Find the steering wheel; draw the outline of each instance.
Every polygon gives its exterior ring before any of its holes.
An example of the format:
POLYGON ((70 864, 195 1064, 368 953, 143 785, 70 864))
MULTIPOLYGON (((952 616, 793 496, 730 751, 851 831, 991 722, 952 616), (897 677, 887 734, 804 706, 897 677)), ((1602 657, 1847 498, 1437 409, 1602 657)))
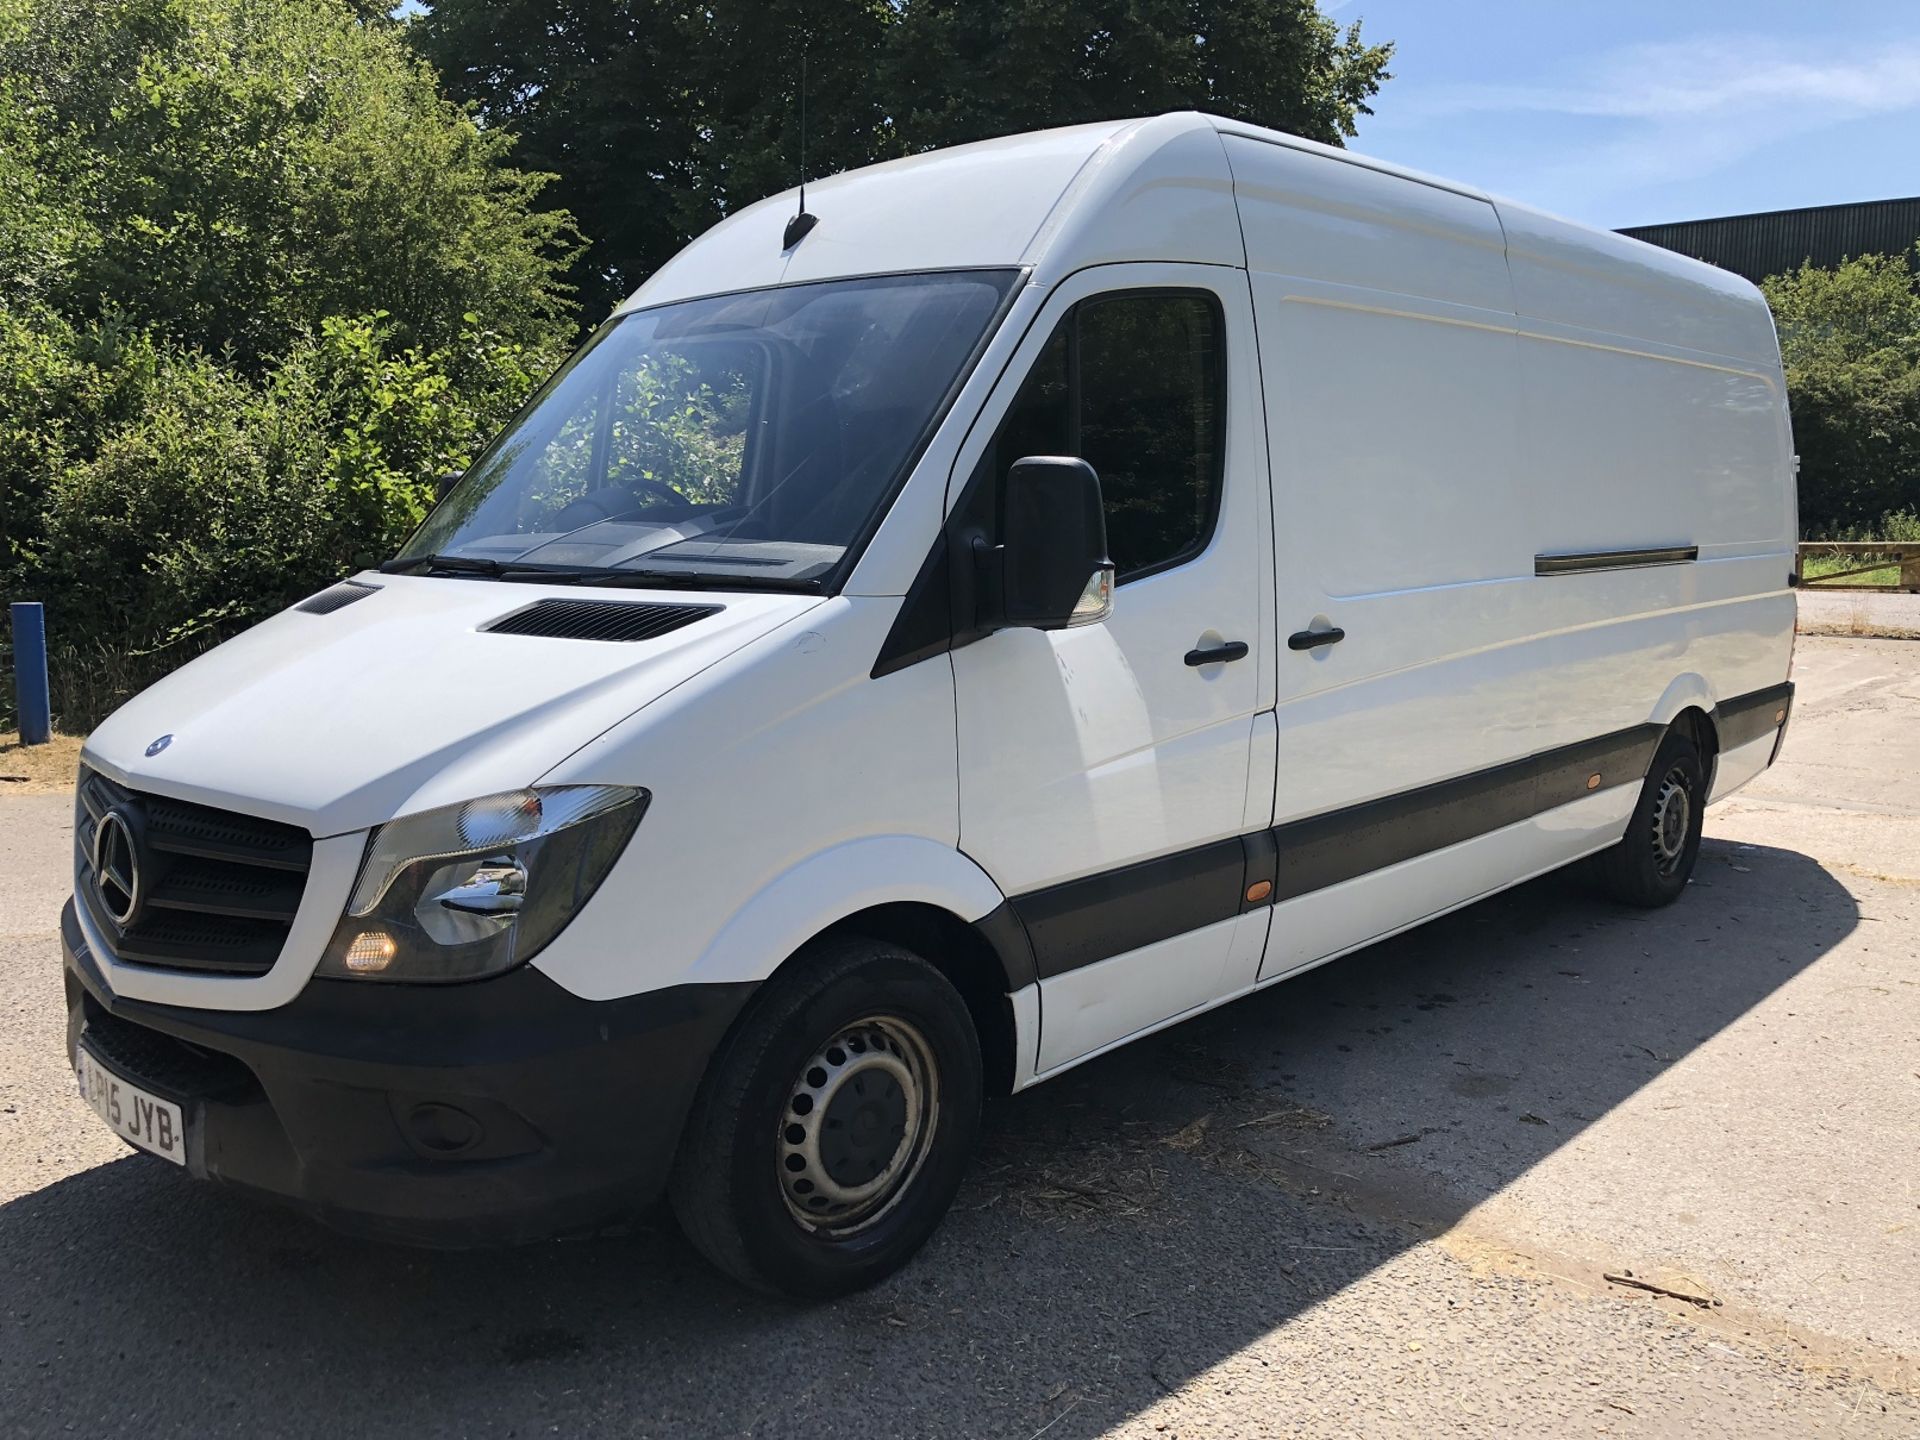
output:
POLYGON ((634 492, 643 492, 663 502, 671 512, 668 518, 677 518, 691 513, 694 507, 692 502, 679 492, 663 482, 646 477, 639 477, 625 483, 634 492))

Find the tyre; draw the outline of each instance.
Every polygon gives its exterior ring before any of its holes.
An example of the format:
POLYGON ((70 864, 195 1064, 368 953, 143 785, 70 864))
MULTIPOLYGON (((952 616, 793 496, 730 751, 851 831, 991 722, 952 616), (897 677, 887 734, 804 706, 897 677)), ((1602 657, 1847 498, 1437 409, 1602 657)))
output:
POLYGON ((1657 751, 1622 841, 1596 857, 1592 871, 1603 891, 1620 902, 1645 909, 1671 904, 1684 890, 1695 866, 1701 842, 1707 789, 1704 759, 1695 744, 1683 734, 1669 731, 1657 751))
POLYGON ((717 1267, 750 1287, 799 1298, 825 1298, 869 1286, 902 1266, 929 1237, 947 1211, 969 1161, 979 1126, 983 1069, 978 1037, 964 999, 932 964, 900 946, 858 937, 819 942, 802 952, 761 990, 715 1057, 695 1099, 669 1184, 670 1203, 687 1238, 717 1267))

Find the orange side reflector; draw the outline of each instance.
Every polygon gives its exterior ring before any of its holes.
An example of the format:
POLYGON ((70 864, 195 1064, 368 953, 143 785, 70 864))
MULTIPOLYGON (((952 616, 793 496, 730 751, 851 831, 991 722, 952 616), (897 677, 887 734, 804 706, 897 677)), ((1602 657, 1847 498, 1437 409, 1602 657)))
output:
POLYGON ((1590 791, 1599 788, 1601 781, 1601 775, 1597 772, 1588 777, 1586 784, 1586 788, 1590 791))
POLYGON ((1273 888, 1271 882, 1261 880, 1248 887, 1245 893, 1245 898, 1248 903, 1257 903, 1263 901, 1270 895, 1273 888))

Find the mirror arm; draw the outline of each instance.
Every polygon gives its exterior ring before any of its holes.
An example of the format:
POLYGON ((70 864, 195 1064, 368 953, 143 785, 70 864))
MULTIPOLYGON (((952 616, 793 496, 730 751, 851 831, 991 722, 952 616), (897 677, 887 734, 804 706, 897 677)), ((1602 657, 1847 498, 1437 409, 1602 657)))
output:
POLYGON ((992 542, 984 532, 975 529, 964 537, 970 563, 962 567, 969 593, 964 597, 958 613, 968 622, 966 628, 972 637, 984 636, 1005 627, 1005 593, 1004 582, 1006 546, 992 542))

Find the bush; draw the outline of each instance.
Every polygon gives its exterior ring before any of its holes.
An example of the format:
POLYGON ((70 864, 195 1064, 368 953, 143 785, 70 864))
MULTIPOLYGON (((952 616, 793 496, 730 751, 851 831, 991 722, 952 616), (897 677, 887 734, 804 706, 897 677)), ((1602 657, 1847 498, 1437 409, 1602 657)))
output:
POLYGON ((1856 533, 1883 539, 1882 520, 1892 512, 1920 508, 1920 295, 1903 256, 1863 256, 1827 270, 1809 266, 1763 282, 1778 327, 1801 466, 1799 492, 1802 534, 1827 538, 1856 533))
POLYGON ((54 676, 56 709, 69 729, 94 724, 121 687, 100 681, 103 671, 136 685, 335 579, 389 556, 426 514, 437 476, 464 468, 555 357, 469 328, 450 351, 396 349, 385 317, 327 321, 320 336, 299 344, 258 382, 201 353, 167 348, 142 332, 92 331, 72 338, 90 357, 59 372, 69 394, 113 397, 113 404, 95 406, 97 426, 80 447, 54 446, 23 457, 45 483, 37 540, 15 564, 7 589, 44 599, 56 650, 83 673, 54 676))
POLYGON ((537 345, 571 333, 574 315, 562 275, 580 247, 568 215, 533 208, 550 176, 510 169, 511 136, 483 130, 438 92, 436 79, 390 23, 363 23, 342 0, 27 0, 24 25, 0 33, 0 74, 10 88, 18 143, 35 142, 32 173, 66 205, 89 217, 96 233, 65 245, 58 302, 74 318, 124 313, 161 334, 258 373, 330 316, 385 310, 402 342, 432 349, 455 344, 463 313, 484 313, 514 339, 537 345))
MULTIPOLYGON (((343 574, 388 556, 424 515, 439 475, 462 468, 573 341, 574 307, 561 275, 579 249, 569 216, 533 208, 547 177, 508 167, 509 137, 483 131, 447 100, 379 6, 328 0, 17 0, 0 6, 0 592, 46 602, 56 716, 67 729, 87 729, 118 701, 200 650, 343 574)), ((0 680, 0 724, 12 715, 13 687, 0 680)), ((0 669, 10 665, 11 635, 0 629, 0 669)))

